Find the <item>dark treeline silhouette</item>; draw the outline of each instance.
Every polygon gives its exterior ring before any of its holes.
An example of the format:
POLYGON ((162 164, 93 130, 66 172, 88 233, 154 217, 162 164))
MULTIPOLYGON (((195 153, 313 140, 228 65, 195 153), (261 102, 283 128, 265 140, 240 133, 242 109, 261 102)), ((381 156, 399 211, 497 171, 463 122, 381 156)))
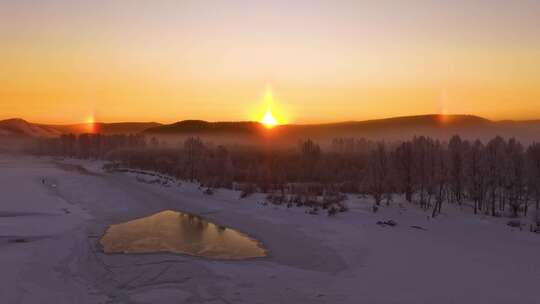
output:
POLYGON ((52 139, 40 139, 33 148, 33 152, 42 155, 108 160, 122 167, 155 171, 185 180, 196 181, 209 188, 224 187, 229 189, 241 184, 246 189, 268 193, 281 193, 307 191, 315 195, 323 195, 327 193, 358 193, 371 196, 374 201, 374 211, 381 203, 390 204, 396 195, 402 195, 406 201, 417 204, 435 216, 440 213, 445 203, 471 206, 473 212, 499 216, 504 215, 513 216, 526 215, 532 206, 538 211, 540 203, 540 143, 534 143, 526 147, 516 140, 496 137, 487 142, 462 140, 459 136, 454 136, 447 142, 421 136, 405 141, 389 143, 347 138, 334 139, 325 149, 310 139, 300 141, 296 147, 284 148, 270 148, 265 145, 218 145, 204 142, 200 137, 188 137, 184 142, 177 145, 165 145, 153 137, 149 139, 140 135, 113 135, 83 134, 78 136, 66 135, 52 139))

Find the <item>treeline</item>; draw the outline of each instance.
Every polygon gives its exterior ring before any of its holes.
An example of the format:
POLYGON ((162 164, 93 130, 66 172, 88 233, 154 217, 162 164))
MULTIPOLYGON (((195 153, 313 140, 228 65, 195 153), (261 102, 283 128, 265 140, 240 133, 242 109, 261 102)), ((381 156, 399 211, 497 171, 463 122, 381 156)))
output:
POLYGON ((289 149, 264 146, 219 145, 205 142, 197 137, 190 137, 174 146, 161 144, 156 138, 147 138, 137 135, 114 135, 84 134, 78 136, 66 135, 53 139, 42 139, 31 149, 34 153, 60 156, 109 160, 125 167, 155 171, 181 179, 200 182, 203 186, 231 188, 235 185, 242 185, 254 191, 271 192, 311 191, 315 195, 344 192, 369 195, 373 197, 375 210, 380 203, 391 204, 395 195, 403 195, 408 202, 419 204, 422 208, 429 209, 433 217, 440 213, 445 203, 470 205, 474 212, 500 216, 505 214, 513 216, 526 215, 532 205, 538 213, 540 201, 540 143, 535 143, 526 147, 516 140, 497 137, 487 142, 462 140, 458 135, 445 142, 422 136, 405 141, 388 143, 357 139, 336 139, 325 149, 312 140, 304 140, 289 149))
POLYGON ((383 198, 391 200, 392 193, 402 193, 409 202, 417 202, 424 208, 432 208, 433 217, 439 213, 444 202, 462 204, 466 201, 471 203, 475 214, 481 212, 495 216, 499 216, 509 211, 511 216, 526 215, 530 205, 534 204, 537 211, 540 203, 540 144, 535 143, 525 148, 521 143, 514 139, 505 140, 497 136, 485 144, 478 140, 473 142, 463 140, 458 136, 454 136, 447 144, 427 137, 419 137, 391 146, 379 143, 369 153, 364 179, 367 192, 371 194, 378 204, 383 198))

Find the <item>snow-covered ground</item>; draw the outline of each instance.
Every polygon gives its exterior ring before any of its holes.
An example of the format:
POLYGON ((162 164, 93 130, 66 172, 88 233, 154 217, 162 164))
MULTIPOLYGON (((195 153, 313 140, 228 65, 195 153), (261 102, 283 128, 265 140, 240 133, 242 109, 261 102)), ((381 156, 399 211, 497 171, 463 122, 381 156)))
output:
POLYGON ((105 173, 100 170, 101 163, 72 161, 60 167, 50 159, 0 156, 0 303, 299 303, 540 303, 540 235, 507 227, 504 220, 471 215, 445 206, 443 214, 435 219, 429 219, 428 214, 410 205, 383 207, 375 214, 370 211, 371 202, 353 197, 348 202, 351 211, 332 217, 306 214, 304 209, 262 205, 263 195, 256 195, 240 200, 238 192, 218 189, 214 195, 206 195, 193 184, 167 187, 139 182, 133 174, 105 173), (269 257, 242 261, 219 261, 174 254, 105 255, 97 243, 108 225, 148 215, 166 209, 178 210, 198 214, 216 223, 238 229, 261 241, 269 251, 269 257), (379 226, 376 221, 391 219, 398 223, 395 227, 379 226), (410 226, 421 226, 427 230, 414 229, 410 226))

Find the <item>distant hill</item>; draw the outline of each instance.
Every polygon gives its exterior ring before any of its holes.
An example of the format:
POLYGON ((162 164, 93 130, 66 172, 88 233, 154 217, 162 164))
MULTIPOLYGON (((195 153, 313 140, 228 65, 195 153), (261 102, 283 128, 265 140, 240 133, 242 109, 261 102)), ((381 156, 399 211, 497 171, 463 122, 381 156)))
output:
POLYGON ((201 120, 186 120, 164 125, 152 122, 101 123, 89 124, 55 125, 33 124, 21 119, 10 119, 0 121, 0 137, 22 138, 43 137, 54 137, 64 133, 72 133, 131 134, 140 133, 152 136, 165 136, 169 137, 194 135, 219 139, 225 139, 230 142, 240 139, 246 139, 251 142, 258 140, 266 141, 270 139, 276 142, 293 142, 299 139, 308 138, 320 141, 324 141, 339 137, 362 137, 370 139, 387 140, 396 140, 410 138, 416 135, 424 135, 447 140, 451 135, 460 134, 463 138, 488 140, 498 135, 505 137, 515 137, 524 142, 540 141, 540 120, 516 121, 491 121, 481 117, 469 115, 420 115, 372 120, 343 122, 320 124, 291 124, 277 126, 271 129, 267 129, 260 123, 251 121, 231 122, 209 122, 201 120))
POLYGON ((26 121, 22 119, 17 118, 13 119, 0 120, 0 136, 7 137, 24 137, 28 138, 35 137, 54 137, 60 135, 59 131, 53 128, 46 126, 33 124, 26 121))
POLYGON ((186 120, 167 125, 162 125, 144 130, 143 132, 147 134, 159 134, 163 135, 184 134, 196 134, 213 135, 226 134, 249 135, 258 135, 264 129, 263 125, 257 122, 246 121, 242 122, 209 122, 201 120, 186 120))
POLYGON ((98 122, 91 124, 85 123, 81 124, 61 125, 40 125, 56 130, 62 134, 71 133, 75 134, 88 133, 97 133, 109 135, 116 134, 136 134, 150 128, 161 126, 161 124, 154 122, 132 122, 110 123, 102 123, 98 122))
POLYGON ((327 140, 338 137, 363 137, 372 139, 393 140, 408 138, 418 135, 424 135, 442 139, 447 139, 453 135, 458 134, 465 138, 486 140, 498 135, 506 137, 515 137, 526 142, 540 139, 540 121, 491 121, 481 117, 470 115, 420 115, 373 120, 318 124, 291 124, 277 126, 268 131, 261 123, 253 122, 209 122, 197 120, 188 120, 152 128, 142 131, 146 134, 159 135, 186 135, 217 136, 227 134, 239 137, 260 138, 266 139, 272 138, 278 141, 293 141, 303 138, 311 138, 317 140, 327 140))
POLYGON ((32 123, 18 118, 13 119, 0 120, 0 137, 22 138, 45 137, 56 137, 62 134, 72 133, 75 134, 87 133, 116 134, 137 134, 147 129, 161 126, 161 124, 153 122, 137 122, 115 123, 74 124, 70 125, 49 125, 32 123))

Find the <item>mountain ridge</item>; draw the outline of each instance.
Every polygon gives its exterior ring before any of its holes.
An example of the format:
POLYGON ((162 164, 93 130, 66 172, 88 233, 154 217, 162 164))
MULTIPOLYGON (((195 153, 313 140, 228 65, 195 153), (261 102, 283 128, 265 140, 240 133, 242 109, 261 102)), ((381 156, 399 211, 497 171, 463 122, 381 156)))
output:
POLYGON ((67 133, 79 134, 84 133, 118 134, 142 134, 152 136, 183 136, 187 135, 218 136, 231 135, 231 138, 238 137, 292 140, 302 138, 325 139, 329 137, 363 137, 377 139, 397 139, 419 135, 423 135, 441 138, 446 138, 455 134, 459 134, 465 137, 481 139, 498 135, 506 137, 513 137, 540 140, 540 120, 507 120, 495 121, 473 115, 448 115, 428 114, 424 115, 404 116, 356 121, 348 121, 313 124, 286 124, 267 129, 263 124, 253 121, 220 121, 214 122, 192 119, 179 121, 169 124, 162 124, 155 122, 130 122, 57 125, 37 124, 28 122, 20 118, 0 120, 0 136, 45 137, 54 137, 67 133))
POLYGON ((269 130, 260 123, 256 122, 211 122, 196 120, 187 120, 144 130, 142 134, 157 135, 186 135, 217 136, 227 134, 238 136, 247 136, 251 138, 261 138, 265 139, 272 138, 277 140, 292 141, 308 137, 317 140, 323 140, 339 137, 363 137, 372 139, 391 140, 397 140, 422 135, 443 139, 448 139, 451 135, 459 134, 466 138, 475 139, 488 139, 498 135, 505 137, 515 137, 528 141, 540 139, 540 120, 514 121, 493 121, 476 115, 447 115, 429 114, 427 115, 404 116, 360 121, 352 121, 315 124, 286 124, 276 126, 269 130), (190 124, 196 124, 198 128, 193 128, 190 124))
POLYGON ((132 134, 139 133, 149 128, 155 127, 162 126, 162 124, 155 122, 118 122, 110 123, 96 122, 94 123, 82 123, 78 124, 56 125, 49 125, 39 124, 39 125, 55 129, 59 131, 64 134, 71 133, 75 134, 88 133, 99 133, 108 135, 121 134, 132 134))

